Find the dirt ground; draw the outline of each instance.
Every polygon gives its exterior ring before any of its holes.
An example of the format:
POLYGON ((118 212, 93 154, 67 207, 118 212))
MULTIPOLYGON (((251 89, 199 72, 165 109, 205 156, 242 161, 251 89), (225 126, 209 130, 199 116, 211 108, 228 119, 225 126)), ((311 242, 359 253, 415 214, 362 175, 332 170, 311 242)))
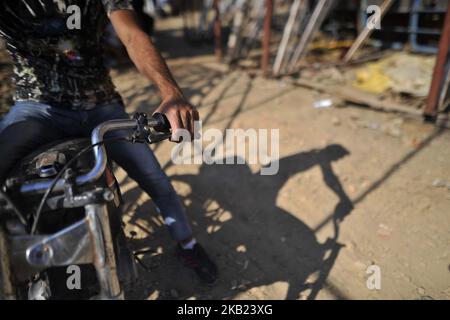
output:
MULTIPOLYGON (((227 72, 205 48, 189 49, 182 44, 180 32, 168 22, 159 23, 158 45, 164 52, 176 78, 192 101, 198 106, 205 129, 248 128, 280 128, 280 172, 274 176, 262 176, 258 174, 260 167, 253 165, 173 165, 170 160, 171 143, 165 142, 155 148, 157 156, 184 201, 196 235, 218 263, 221 279, 212 287, 202 285, 191 271, 182 267, 174 254, 174 245, 149 199, 123 172, 119 174, 125 196, 127 232, 134 250, 145 250, 141 256, 141 279, 128 297, 139 299, 450 299, 450 191, 445 187, 439 187, 441 180, 450 181, 450 132, 397 115, 377 112, 355 107, 316 109, 313 104, 323 95, 277 81, 258 77, 252 78, 242 71, 227 72), (369 290, 366 283, 368 278, 367 267, 378 265, 381 271, 381 290, 369 290), (182 52, 191 52, 191 57, 183 57, 182 52)), ((114 79, 131 112, 138 110, 150 112, 157 106, 158 98, 151 84, 132 70, 114 71, 114 79)))
MULTIPOLYGON (((175 256, 175 246, 150 200, 122 170, 117 173, 124 193, 126 231, 134 251, 141 251, 140 279, 127 297, 137 299, 450 299, 450 191, 439 180, 450 181, 450 132, 393 114, 382 113, 352 106, 318 109, 313 106, 323 95, 276 80, 253 77, 242 71, 227 72, 225 66, 216 63, 210 47, 190 48, 183 43, 179 26, 170 21, 158 22, 157 43, 167 57, 173 73, 187 95, 199 109, 205 129, 247 128, 280 129, 280 172, 273 176, 260 176, 258 165, 173 165, 169 159, 173 144, 165 142, 154 147, 156 154, 186 206, 196 237, 205 246, 219 266, 220 278, 214 286, 202 285, 192 271, 183 267, 175 256), (367 288, 367 267, 378 265, 381 271, 381 289, 372 291, 367 288)), ((152 112, 159 100, 153 86, 133 69, 113 70, 113 78, 125 100, 130 113, 137 111, 152 112)))

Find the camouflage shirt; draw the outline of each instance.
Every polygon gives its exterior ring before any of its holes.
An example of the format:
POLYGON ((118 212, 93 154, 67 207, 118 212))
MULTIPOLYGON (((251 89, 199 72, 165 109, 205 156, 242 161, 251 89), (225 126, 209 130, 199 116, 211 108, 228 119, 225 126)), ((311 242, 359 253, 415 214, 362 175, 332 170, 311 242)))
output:
POLYGON ((81 110, 91 109, 97 106, 122 100, 116 91, 103 60, 102 36, 107 23, 107 17, 112 11, 120 9, 132 9, 130 0, 0 0, 0 34, 4 39, 14 62, 14 75, 13 79, 16 87, 15 101, 31 100, 59 107, 81 110))

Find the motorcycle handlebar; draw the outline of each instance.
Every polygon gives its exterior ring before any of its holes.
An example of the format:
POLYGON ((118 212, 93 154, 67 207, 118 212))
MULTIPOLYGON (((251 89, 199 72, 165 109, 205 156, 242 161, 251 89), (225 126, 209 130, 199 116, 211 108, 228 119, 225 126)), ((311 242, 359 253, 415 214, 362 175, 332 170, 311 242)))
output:
MULTIPOLYGON (((138 117, 134 119, 114 120, 106 121, 95 128, 91 135, 91 142, 94 146, 93 151, 95 159, 95 166, 87 173, 76 177, 75 181, 77 186, 84 185, 88 183, 93 182, 100 178, 106 168, 107 160, 106 150, 104 144, 102 144, 105 134, 111 131, 137 129, 141 124, 138 117)), ((150 127, 159 132, 168 133, 170 132, 170 125, 166 117, 162 114, 157 113, 150 118, 145 117, 145 123, 144 125, 150 127)), ((45 192, 52 184, 53 180, 48 180, 44 181, 25 183, 20 187, 21 194, 38 193, 45 192)), ((61 178, 52 189, 55 191, 60 191, 64 190, 65 181, 61 178)))

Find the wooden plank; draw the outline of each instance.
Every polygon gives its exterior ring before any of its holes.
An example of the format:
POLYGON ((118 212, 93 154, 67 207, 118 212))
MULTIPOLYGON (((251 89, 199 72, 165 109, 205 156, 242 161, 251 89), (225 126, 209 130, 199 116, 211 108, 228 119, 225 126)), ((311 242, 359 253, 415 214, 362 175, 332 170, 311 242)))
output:
POLYGON ((442 114, 437 116, 436 125, 441 128, 445 128, 450 129, 450 118, 448 114, 442 114))
MULTIPOLYGON (((354 42, 351 48, 349 49, 344 58, 344 62, 348 62, 351 61, 355 54, 363 44, 370 36, 374 31, 374 29, 370 27, 368 22, 367 24, 363 30, 354 42)), ((380 18, 381 20, 394 3, 394 0, 385 0, 380 8, 380 14, 381 16, 380 18)))
POLYGON ((228 58, 227 56, 228 63, 234 63, 239 57, 242 45, 243 38, 243 34, 245 27, 247 23, 249 12, 251 5, 249 1, 245 1, 241 0, 236 5, 234 9, 235 11, 232 24, 232 30, 228 40, 228 58))
POLYGON ((345 101, 357 104, 365 105, 373 109, 389 112, 396 112, 405 113, 421 119, 422 111, 409 106, 403 105, 390 100, 381 100, 376 96, 372 94, 364 92, 349 86, 328 86, 310 81, 301 79, 295 80, 289 83, 326 93, 345 101))
POLYGON ((303 57, 306 52, 308 46, 317 30, 320 28, 324 20, 327 16, 335 4, 335 0, 319 0, 307 24, 297 47, 289 63, 287 72, 291 73, 295 71, 299 60, 303 57))
POLYGON ((275 76, 279 74, 286 54, 286 51, 290 38, 301 8, 301 2, 304 0, 295 0, 291 7, 289 17, 284 29, 283 35, 277 53, 273 68, 273 72, 275 76))

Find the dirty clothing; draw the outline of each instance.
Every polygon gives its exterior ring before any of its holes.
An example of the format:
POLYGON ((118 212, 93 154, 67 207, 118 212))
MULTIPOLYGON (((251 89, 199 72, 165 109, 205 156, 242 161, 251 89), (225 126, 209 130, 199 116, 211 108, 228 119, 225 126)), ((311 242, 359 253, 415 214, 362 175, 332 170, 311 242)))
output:
POLYGON ((131 0, 25 0, 2 0, 0 4, 0 33, 6 42, 7 49, 11 54, 14 64, 14 82, 16 87, 15 100, 20 101, 30 100, 70 109, 91 109, 96 106, 120 101, 120 96, 116 91, 103 60, 102 36, 108 22, 107 15, 118 9, 132 10, 131 0))
MULTIPOLYGON (((48 143, 66 138, 89 137, 93 129, 102 122, 114 119, 128 119, 122 101, 113 84, 103 63, 102 34, 107 22, 107 16, 115 10, 121 9, 132 10, 131 0, 1 0, 0 5, 0 35, 6 40, 7 48, 13 58, 16 90, 15 97, 16 103, 0 123, 0 181, 4 180, 14 164, 31 152, 48 143), (76 5, 81 14, 80 29, 69 29, 66 23, 70 16, 68 12, 71 5, 76 5)), ((146 145, 117 141, 106 146, 108 156, 120 165, 151 197, 163 216, 173 238, 178 241, 188 240, 193 235, 181 202, 150 148, 146 145)), ((110 137, 122 132, 110 132, 110 137)))

